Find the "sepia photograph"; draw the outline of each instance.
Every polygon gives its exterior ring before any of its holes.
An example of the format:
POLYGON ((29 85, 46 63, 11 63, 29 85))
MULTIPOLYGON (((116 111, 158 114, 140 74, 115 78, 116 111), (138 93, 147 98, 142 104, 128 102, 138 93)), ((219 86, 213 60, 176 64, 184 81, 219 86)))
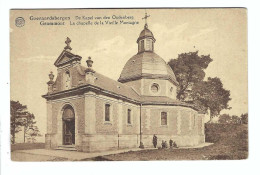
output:
POLYGON ((111 8, 102 9, 10 9, 10 160, 19 162, 60 161, 117 161, 196 160, 241 160, 248 159, 248 70, 247 8, 111 8))

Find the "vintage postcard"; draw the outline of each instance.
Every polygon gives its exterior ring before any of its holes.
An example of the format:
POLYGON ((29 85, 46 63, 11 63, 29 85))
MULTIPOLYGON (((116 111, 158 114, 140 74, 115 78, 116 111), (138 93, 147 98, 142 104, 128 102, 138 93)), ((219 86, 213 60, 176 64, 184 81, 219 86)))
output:
POLYGON ((247 68, 247 10, 243 8, 175 8, 140 9, 52 9, 10 10, 10 32, 11 98, 10 125, 11 161, 98 161, 129 160, 133 161, 146 160, 231 160, 248 159, 248 91, 247 68))

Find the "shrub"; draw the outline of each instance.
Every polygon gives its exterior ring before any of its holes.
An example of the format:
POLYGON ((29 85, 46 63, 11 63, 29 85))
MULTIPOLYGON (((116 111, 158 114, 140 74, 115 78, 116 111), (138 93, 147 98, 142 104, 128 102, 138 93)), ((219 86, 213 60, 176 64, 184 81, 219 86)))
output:
POLYGON ((241 115, 241 120, 243 124, 248 124, 248 113, 244 114, 241 115))

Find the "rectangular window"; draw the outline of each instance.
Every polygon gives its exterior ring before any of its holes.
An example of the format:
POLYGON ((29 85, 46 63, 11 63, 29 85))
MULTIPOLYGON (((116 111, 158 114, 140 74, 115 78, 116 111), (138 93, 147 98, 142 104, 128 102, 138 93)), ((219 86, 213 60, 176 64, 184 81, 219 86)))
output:
POLYGON ((127 123, 130 124, 131 124, 131 111, 132 110, 128 109, 127 118, 127 123))
POLYGON ((161 112, 161 125, 167 125, 167 112, 161 112))
POLYGON ((106 104, 105 107, 105 121, 110 121, 110 104, 106 104))

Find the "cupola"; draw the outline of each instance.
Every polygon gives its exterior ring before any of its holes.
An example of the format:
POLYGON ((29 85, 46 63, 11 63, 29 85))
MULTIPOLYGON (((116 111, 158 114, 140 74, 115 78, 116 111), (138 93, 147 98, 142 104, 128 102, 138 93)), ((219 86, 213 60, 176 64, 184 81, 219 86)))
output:
POLYGON ((155 51, 154 50, 154 44, 156 40, 155 39, 152 32, 148 29, 147 18, 151 15, 147 15, 147 13, 146 13, 144 18, 146 22, 145 23, 144 28, 141 32, 137 40, 138 46, 138 53, 141 53, 146 51, 151 52, 155 51))
POLYGON ((154 48, 155 39, 153 33, 148 28, 147 19, 150 15, 148 16, 145 12, 145 23, 144 28, 141 32, 137 40, 138 46, 138 53, 130 58, 126 63, 119 77, 118 81, 134 88, 140 95, 147 96, 168 97, 176 100, 176 92, 178 84, 175 76, 173 71, 166 61, 159 56, 155 53, 154 48))

